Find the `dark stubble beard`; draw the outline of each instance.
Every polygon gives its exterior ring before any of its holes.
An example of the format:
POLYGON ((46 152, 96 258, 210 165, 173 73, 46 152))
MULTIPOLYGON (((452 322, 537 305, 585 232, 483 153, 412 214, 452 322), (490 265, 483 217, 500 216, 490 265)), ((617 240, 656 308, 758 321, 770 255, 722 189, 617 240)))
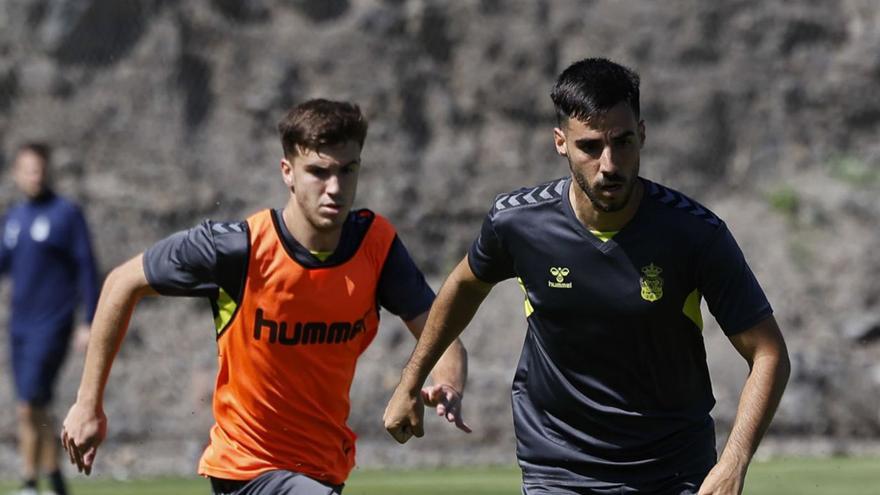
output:
POLYGON ((576 171, 569 160, 570 169, 575 181, 597 210, 607 213, 619 211, 626 207, 628 204, 635 186, 638 175, 638 165, 632 177, 627 178, 619 174, 604 177, 597 185, 597 189, 606 184, 621 183, 624 189, 622 198, 620 202, 616 204, 610 204, 602 199, 597 190, 593 189, 582 173, 576 171))

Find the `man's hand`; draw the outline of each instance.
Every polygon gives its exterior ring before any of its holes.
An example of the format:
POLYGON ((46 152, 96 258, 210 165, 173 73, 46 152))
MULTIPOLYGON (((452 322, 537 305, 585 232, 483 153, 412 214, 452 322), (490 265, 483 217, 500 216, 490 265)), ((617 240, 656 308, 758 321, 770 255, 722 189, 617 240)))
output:
POLYGON ((424 434, 423 424, 424 410, 424 404, 421 392, 411 393, 399 384, 387 406, 384 415, 384 426, 394 439, 402 444, 408 441, 413 435, 421 438, 424 434))
POLYGON ((471 429, 464 421, 462 417, 461 393, 451 386, 446 384, 441 384, 423 388, 421 392, 423 401, 427 406, 436 407, 437 416, 445 417, 448 422, 454 423, 457 428, 467 433, 472 433, 471 429))
POLYGON ((699 488, 698 495, 741 495, 746 474, 746 470, 733 465, 720 462, 713 467, 699 488))
POLYGON ((107 420, 102 408, 88 408, 75 403, 71 408, 63 423, 61 438, 62 444, 69 456, 71 463, 76 465, 79 472, 90 475, 98 447, 106 437, 107 427, 107 420))

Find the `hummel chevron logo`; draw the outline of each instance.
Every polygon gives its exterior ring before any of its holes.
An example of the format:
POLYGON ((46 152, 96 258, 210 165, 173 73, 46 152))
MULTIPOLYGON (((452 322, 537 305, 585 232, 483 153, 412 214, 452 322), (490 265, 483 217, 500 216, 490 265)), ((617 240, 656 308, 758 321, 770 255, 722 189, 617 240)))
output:
POLYGON ((223 234, 231 232, 243 232, 243 229, 240 223, 214 223, 210 226, 212 230, 217 233, 223 234))
POLYGON ((700 218, 713 225, 720 225, 720 219, 699 204, 680 193, 671 190, 663 186, 658 185, 649 181, 649 195, 660 202, 673 208, 685 211, 695 216, 700 218))
POLYGON ((560 197, 564 188, 565 179, 558 179, 558 180, 540 185, 529 189, 521 190, 517 192, 502 195, 498 197, 495 203, 495 209, 499 211, 518 206, 537 204, 542 201, 560 197))
POLYGON ((548 281, 548 286, 552 288, 572 288, 572 282, 565 282, 565 277, 569 275, 570 271, 568 267, 551 267, 549 271, 551 275, 555 278, 555 282, 552 280, 548 281))

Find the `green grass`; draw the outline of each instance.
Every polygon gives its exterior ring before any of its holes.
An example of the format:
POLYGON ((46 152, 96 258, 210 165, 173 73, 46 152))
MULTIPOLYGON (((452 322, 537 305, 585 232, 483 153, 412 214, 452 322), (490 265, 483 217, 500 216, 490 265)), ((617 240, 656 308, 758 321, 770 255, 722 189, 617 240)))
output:
POLYGON ((407 494, 430 495, 475 495, 520 494, 520 473, 516 467, 509 468, 449 469, 391 472, 376 470, 355 471, 352 475, 344 491, 345 495, 388 495, 407 494))
POLYGON ((880 458, 832 458, 830 459, 784 459, 754 464, 750 469, 744 493, 761 495, 880 495, 880 458))
MULTIPOLYGON (((104 478, 99 475, 93 474, 94 479, 83 480, 78 478, 70 482, 72 495, 211 495, 206 480, 195 477, 191 479, 160 479, 129 481, 120 481, 104 478)), ((0 494, 4 494, 17 487, 14 483, 0 483, 0 494)), ((44 485, 41 489, 47 489, 44 485)))
MULTIPOLYGON (((880 491, 880 458, 833 458, 829 459, 785 459, 754 463, 750 470, 744 493, 749 495, 877 495, 880 491)), ((356 470, 352 475, 345 490, 345 495, 487 495, 518 494, 520 485, 519 470, 510 468, 414 470, 410 471, 388 470, 356 470)), ((72 485, 76 495, 209 495, 207 482, 196 477, 189 479, 157 479, 122 482, 104 479, 99 474, 93 479, 75 479, 72 485)), ((13 488, 14 484, 0 482, 0 494, 13 488)))

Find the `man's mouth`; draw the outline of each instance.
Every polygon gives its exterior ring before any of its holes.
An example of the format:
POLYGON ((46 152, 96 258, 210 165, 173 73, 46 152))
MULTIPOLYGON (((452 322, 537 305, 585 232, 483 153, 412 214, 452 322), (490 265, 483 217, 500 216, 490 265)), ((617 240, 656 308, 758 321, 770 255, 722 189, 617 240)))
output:
POLYGON ((603 191, 612 192, 616 192, 622 189, 624 185, 623 183, 613 183, 609 184, 604 184, 599 186, 599 189, 603 191))

